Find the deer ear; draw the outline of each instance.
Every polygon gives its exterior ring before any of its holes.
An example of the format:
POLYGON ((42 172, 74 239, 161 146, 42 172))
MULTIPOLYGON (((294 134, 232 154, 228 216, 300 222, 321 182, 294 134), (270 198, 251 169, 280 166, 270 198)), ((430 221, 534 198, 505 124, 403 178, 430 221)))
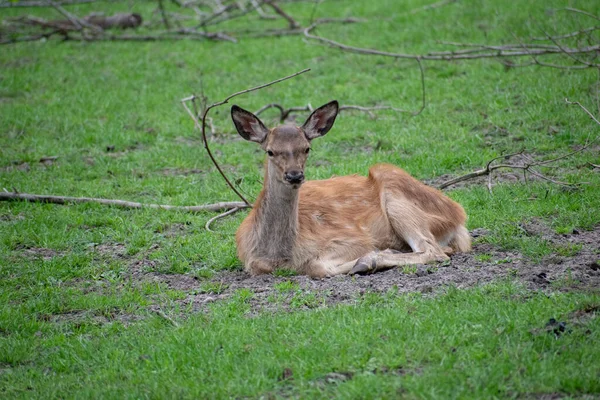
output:
POLYGON ((231 109, 231 116, 238 132, 245 140, 261 143, 264 141, 269 132, 269 131, 261 121, 253 114, 235 105, 233 105, 231 109))
POLYGON ((323 136, 330 130, 334 123, 339 110, 339 103, 335 100, 315 110, 309 117, 302 127, 306 137, 310 140, 323 136))

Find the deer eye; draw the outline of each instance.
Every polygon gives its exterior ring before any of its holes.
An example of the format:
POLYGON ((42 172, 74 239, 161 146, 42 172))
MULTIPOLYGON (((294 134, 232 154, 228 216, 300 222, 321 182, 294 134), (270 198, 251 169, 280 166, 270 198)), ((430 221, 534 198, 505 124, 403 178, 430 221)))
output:
POLYGON ((267 153, 269 157, 272 157, 274 154, 271 150, 267 150, 267 153))
POLYGON ((305 154, 308 154, 310 152, 310 148, 306 148, 305 150, 305 154))

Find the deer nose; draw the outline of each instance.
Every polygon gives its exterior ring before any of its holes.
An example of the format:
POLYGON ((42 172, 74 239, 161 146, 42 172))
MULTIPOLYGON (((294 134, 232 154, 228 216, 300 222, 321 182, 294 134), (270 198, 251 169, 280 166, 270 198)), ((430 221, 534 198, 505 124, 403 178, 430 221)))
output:
POLYGON ((304 178, 304 176, 303 171, 289 171, 284 174, 284 178, 288 183, 293 184, 298 184, 303 182, 304 178))

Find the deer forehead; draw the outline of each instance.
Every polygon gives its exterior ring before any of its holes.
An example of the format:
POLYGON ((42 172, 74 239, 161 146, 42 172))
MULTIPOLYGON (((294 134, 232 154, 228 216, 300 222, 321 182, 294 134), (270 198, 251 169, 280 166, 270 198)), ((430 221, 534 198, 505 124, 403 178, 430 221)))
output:
POLYGON ((304 151, 310 144, 302 130, 296 126, 288 125, 284 125, 272 129, 267 138, 267 147, 273 151, 283 151, 287 152, 304 151))

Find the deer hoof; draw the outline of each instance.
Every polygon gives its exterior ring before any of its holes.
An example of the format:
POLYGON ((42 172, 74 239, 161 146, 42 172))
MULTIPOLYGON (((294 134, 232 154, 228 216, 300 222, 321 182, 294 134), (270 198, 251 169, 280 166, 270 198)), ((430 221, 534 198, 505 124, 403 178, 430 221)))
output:
POLYGON ((376 271, 377 265, 375 257, 368 256, 364 256, 357 260, 356 264, 353 267, 349 273, 351 275, 364 275, 372 273, 376 271))

